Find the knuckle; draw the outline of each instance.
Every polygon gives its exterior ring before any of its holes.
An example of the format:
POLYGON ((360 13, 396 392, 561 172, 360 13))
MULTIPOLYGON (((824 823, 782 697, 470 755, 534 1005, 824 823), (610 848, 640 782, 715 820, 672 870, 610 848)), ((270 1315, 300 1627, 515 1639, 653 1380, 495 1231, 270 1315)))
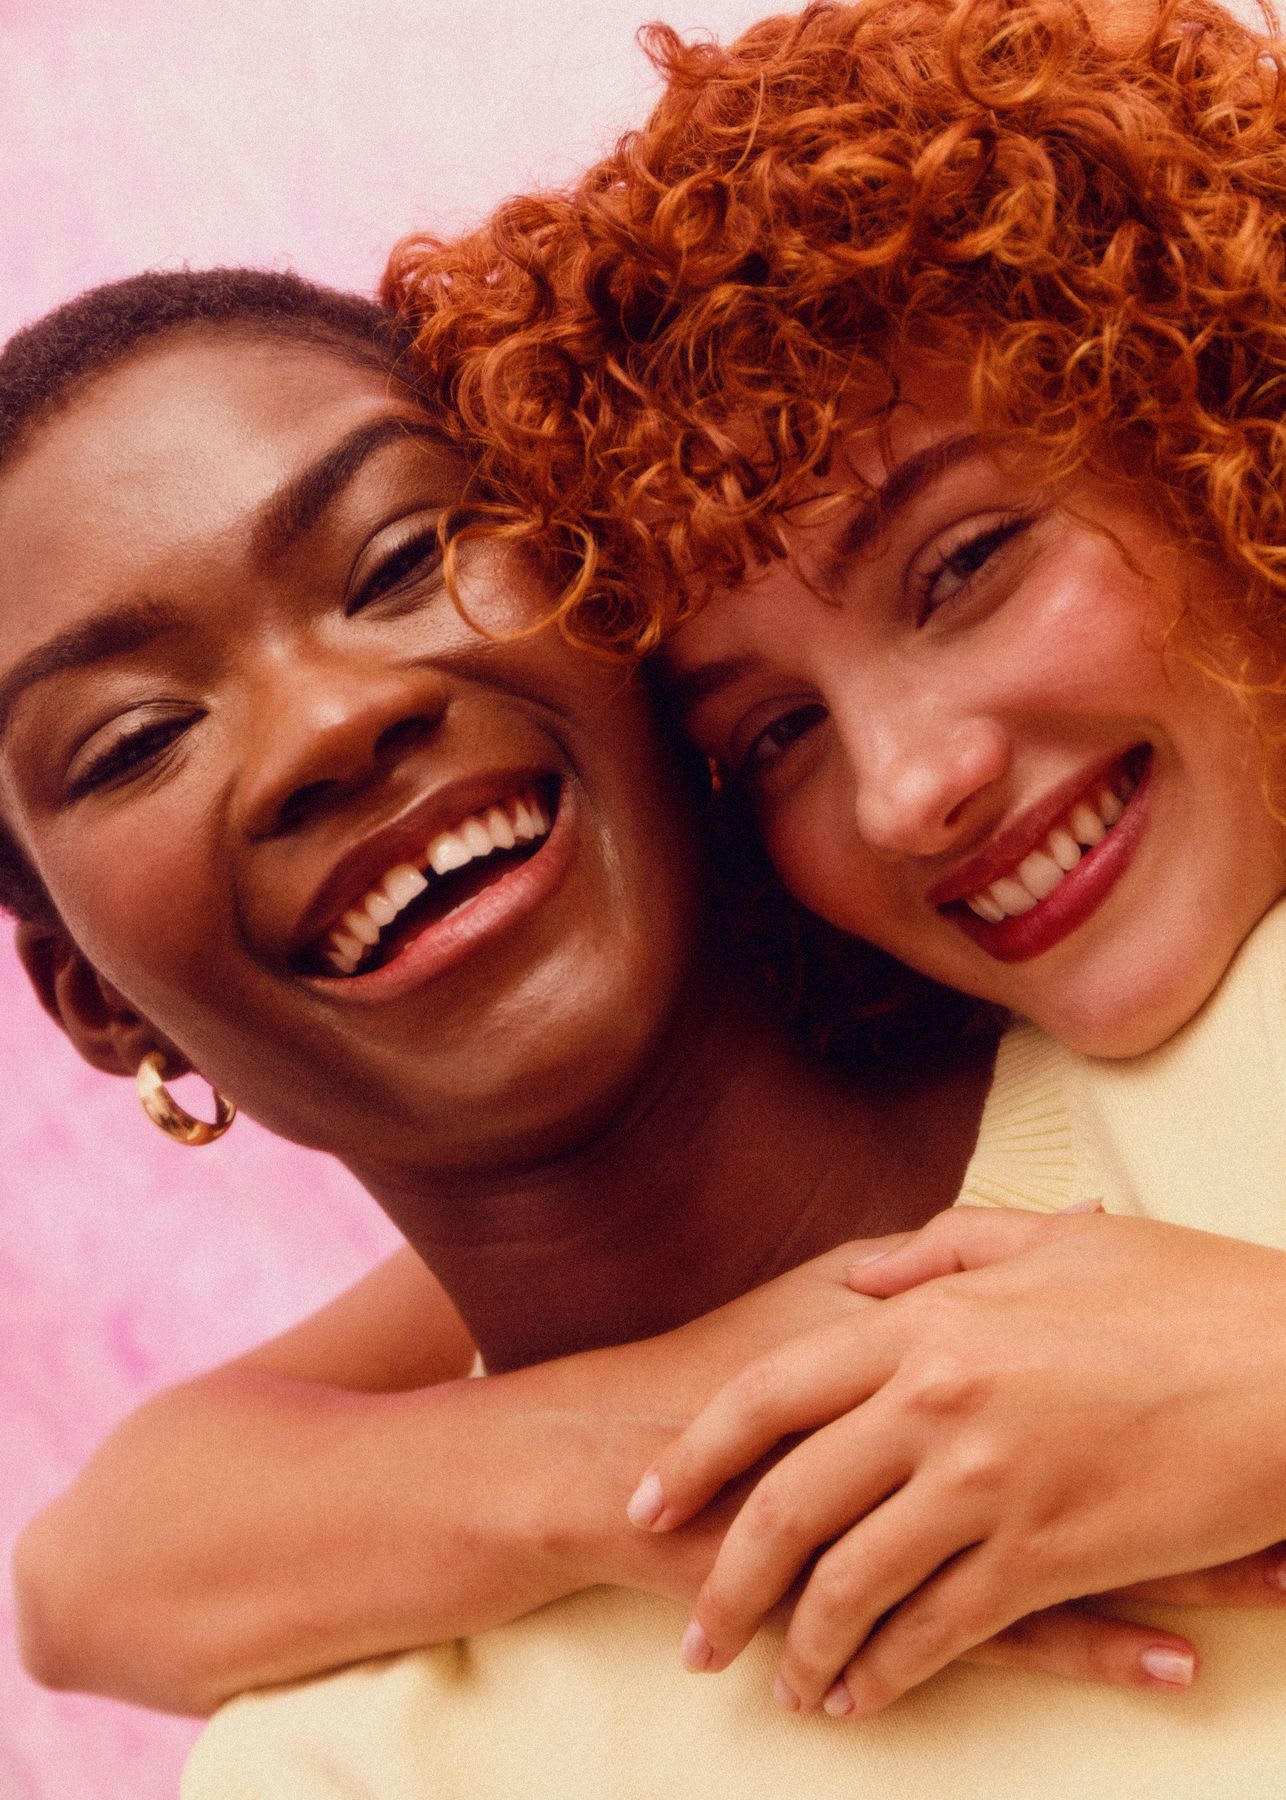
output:
POLYGON ((977 1412, 985 1399, 986 1380, 959 1352, 952 1350, 935 1350, 911 1361, 906 1370, 907 1402, 914 1412, 929 1419, 956 1418, 977 1412))
POLYGON ((797 1507, 783 1490, 784 1484, 771 1474, 762 1478, 744 1504, 738 1523, 741 1531, 752 1548, 760 1549, 770 1544, 792 1552, 810 1547, 806 1529, 797 1507))
POLYGON ((858 1610, 860 1590, 852 1567, 832 1553, 828 1553, 819 1560, 809 1581, 808 1593, 811 1608, 819 1624, 826 1628, 832 1628, 838 1623, 852 1620, 858 1610))
POLYGON ((751 1363, 734 1377, 727 1391, 734 1417, 753 1428, 767 1426, 773 1422, 779 1406, 780 1392, 780 1371, 775 1357, 765 1356, 751 1363))

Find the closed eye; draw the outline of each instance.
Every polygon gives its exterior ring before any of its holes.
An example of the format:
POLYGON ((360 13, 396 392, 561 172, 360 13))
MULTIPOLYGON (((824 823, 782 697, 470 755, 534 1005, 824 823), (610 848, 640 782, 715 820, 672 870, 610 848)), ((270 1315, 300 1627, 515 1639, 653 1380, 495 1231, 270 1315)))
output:
POLYGON ((362 583, 345 610, 351 616, 384 597, 407 589, 440 570, 442 565, 442 550, 436 521, 432 528, 419 531, 397 544, 362 583))
POLYGON ((69 774, 67 787, 68 797, 73 800, 89 793, 120 785, 156 770, 193 721, 191 713, 152 719, 136 728, 123 730, 101 749, 76 759, 69 774))

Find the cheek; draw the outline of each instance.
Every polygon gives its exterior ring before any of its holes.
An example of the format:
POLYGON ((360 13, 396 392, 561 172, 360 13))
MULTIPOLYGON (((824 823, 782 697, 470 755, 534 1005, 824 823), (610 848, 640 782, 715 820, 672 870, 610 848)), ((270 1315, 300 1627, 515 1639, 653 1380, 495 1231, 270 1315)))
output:
POLYGON ((847 799, 819 777, 760 810, 759 827, 767 852, 783 884, 800 903, 843 931, 863 937, 880 937, 881 913, 878 872, 851 822, 853 810, 847 799))

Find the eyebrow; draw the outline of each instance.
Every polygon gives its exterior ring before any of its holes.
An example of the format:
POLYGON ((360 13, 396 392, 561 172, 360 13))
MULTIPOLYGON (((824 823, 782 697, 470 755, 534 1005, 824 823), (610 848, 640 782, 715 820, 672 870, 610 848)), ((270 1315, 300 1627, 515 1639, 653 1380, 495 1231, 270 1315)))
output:
POLYGON ((904 509, 957 464, 978 453, 984 446, 980 434, 972 432, 939 441, 909 456, 894 468, 885 481, 871 492, 852 517, 826 557, 817 583, 824 589, 846 561, 866 550, 904 509))
MULTIPOLYGON (((316 524, 326 508, 353 479, 370 456, 390 442, 405 437, 441 440, 433 428, 407 416, 393 413, 359 426, 285 483, 265 503, 251 535, 254 549, 264 561, 280 557, 316 524)), ((173 602, 141 594, 73 626, 27 653, 0 681, 0 737, 4 736, 17 702, 28 689, 54 675, 80 670, 140 651, 182 624, 180 610, 173 602)))
POLYGON ((22 657, 0 681, 0 737, 4 734, 17 701, 29 688, 53 675, 85 668, 139 651, 163 635, 178 628, 182 620, 178 609, 173 603, 142 594, 63 631, 22 657))
POLYGON ((747 656, 734 656, 698 666, 690 672, 667 670, 662 677, 662 690, 666 703, 680 715, 686 715, 701 703, 752 672, 756 665, 755 660, 747 656))
MULTIPOLYGON (((827 550, 811 587, 825 595, 836 581, 844 565, 871 545, 899 513, 951 468, 979 452, 984 442, 978 433, 967 433, 937 442, 907 457, 872 491, 845 526, 837 542, 827 550)), ((688 673, 674 671, 665 677, 665 692, 679 713, 685 714, 753 671, 756 660, 746 656, 733 656, 700 666, 688 673)))
POLYGON ((426 439, 440 444, 440 435, 432 426, 401 414, 389 414, 358 427, 284 484, 265 504, 253 534, 253 549, 262 560, 271 562, 281 557, 316 524, 323 513, 374 453, 392 441, 405 438, 426 439))

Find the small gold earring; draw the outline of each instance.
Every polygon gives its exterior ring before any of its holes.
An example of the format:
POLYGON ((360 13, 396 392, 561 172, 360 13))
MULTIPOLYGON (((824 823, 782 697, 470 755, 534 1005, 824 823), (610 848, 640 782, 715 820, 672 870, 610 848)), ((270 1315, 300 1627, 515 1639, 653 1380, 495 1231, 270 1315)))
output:
POLYGON ((162 1053, 154 1051, 144 1057, 138 1068, 136 1083, 139 1100, 148 1117, 169 1137, 187 1146, 201 1146, 214 1142, 226 1132, 236 1117, 236 1106, 212 1088, 216 1114, 213 1123, 198 1119, 177 1104, 164 1083, 165 1062, 162 1053))

